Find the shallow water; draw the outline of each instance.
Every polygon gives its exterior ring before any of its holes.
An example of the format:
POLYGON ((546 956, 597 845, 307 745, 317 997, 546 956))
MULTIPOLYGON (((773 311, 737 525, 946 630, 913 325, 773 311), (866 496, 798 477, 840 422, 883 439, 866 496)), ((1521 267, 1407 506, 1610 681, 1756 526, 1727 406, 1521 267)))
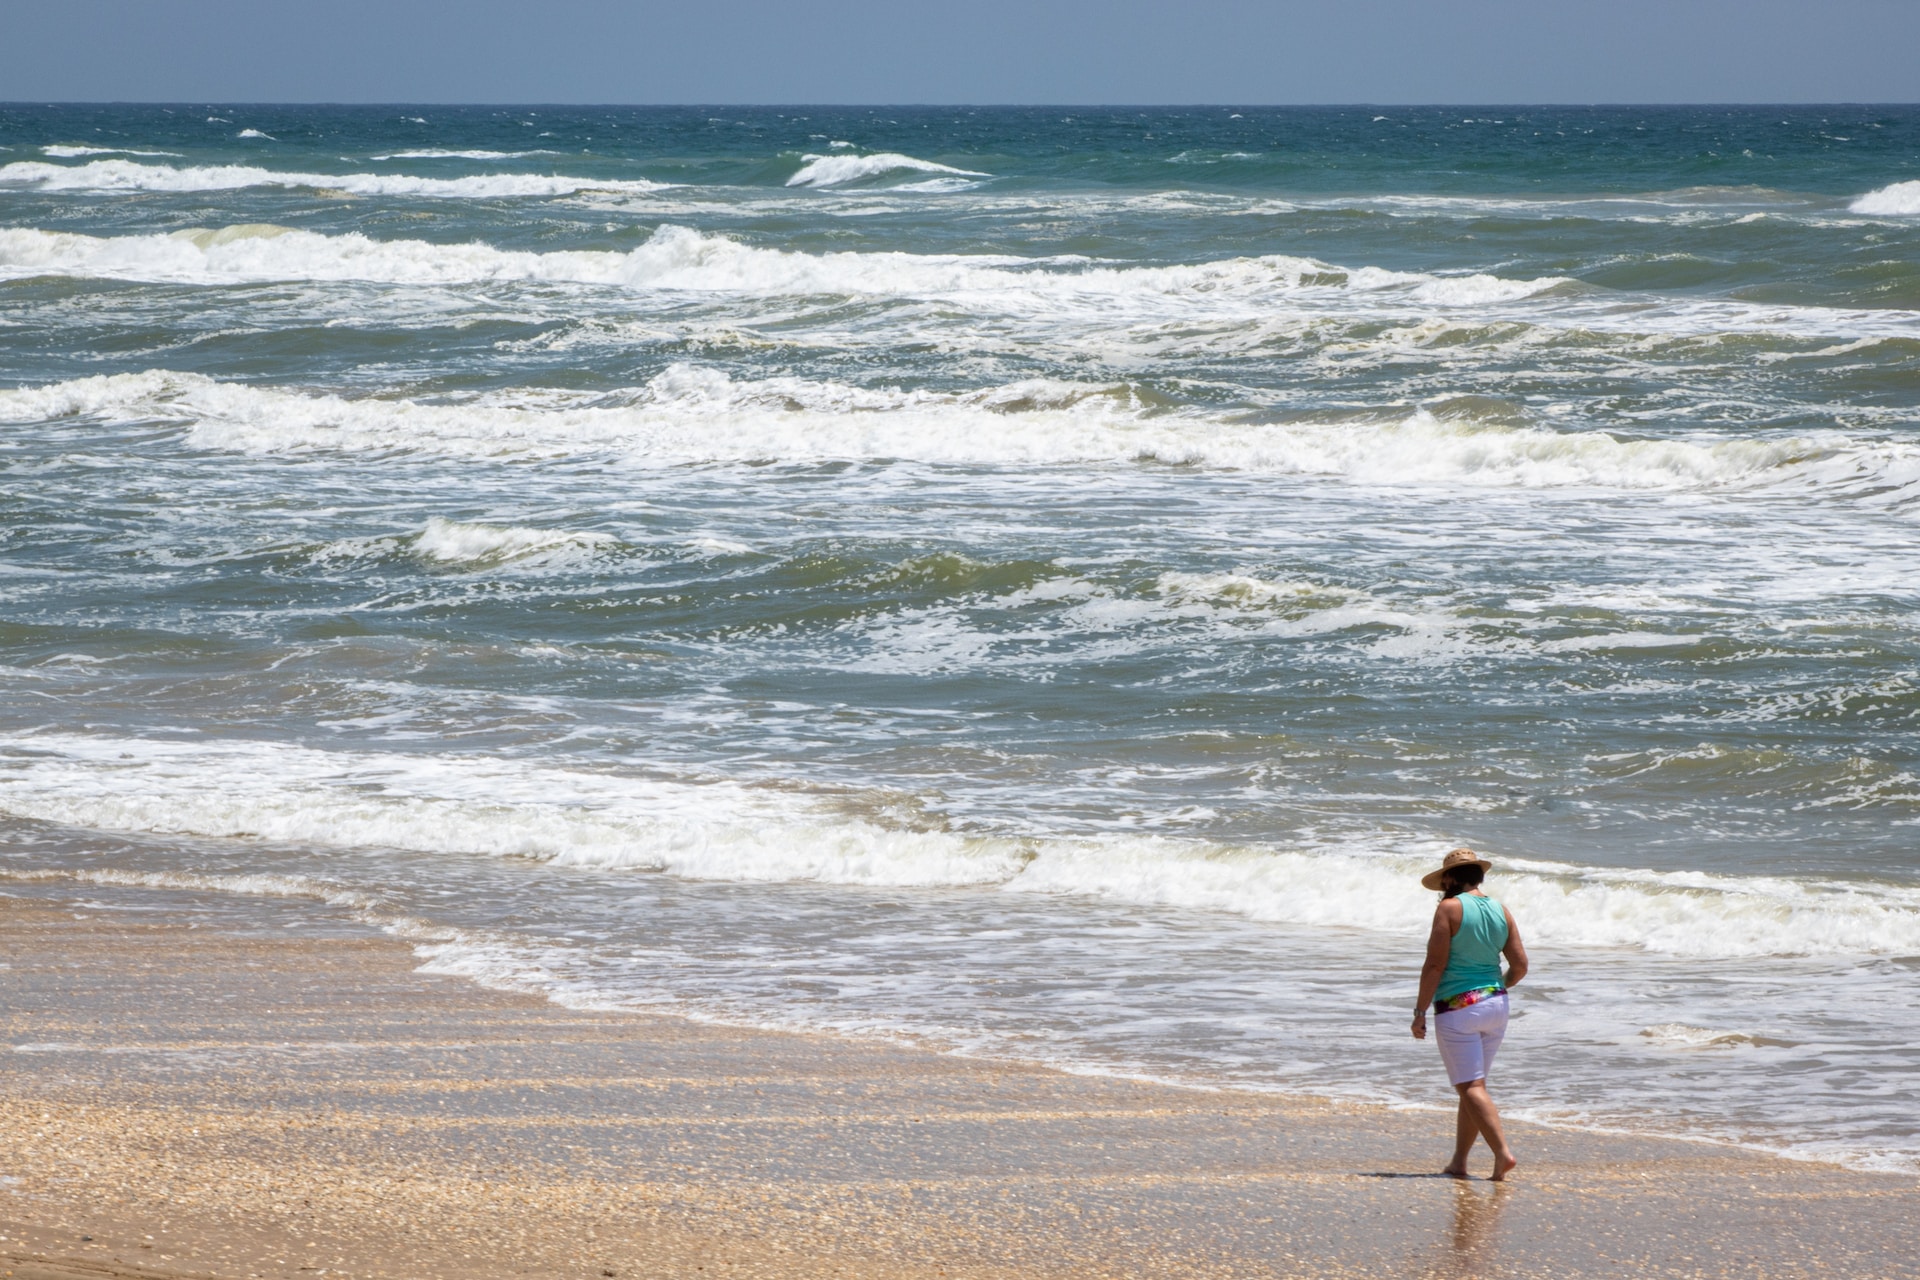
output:
POLYGON ((1444 1100, 1437 1064, 1403 1033, 1429 900, 1410 874, 1458 841, 1488 850, 1536 958, 1498 1085, 1525 1114, 1744 1141, 1876 1167, 1920 1168, 1916 1108, 1920 669, 1920 112, 1909 108, 1543 111, 548 111, 218 108, 0 109, 0 799, 9 872, 328 897, 422 942, 439 966, 585 1003, 665 1004, 702 1016, 857 1031, 1092 1069, 1412 1102, 1444 1100))

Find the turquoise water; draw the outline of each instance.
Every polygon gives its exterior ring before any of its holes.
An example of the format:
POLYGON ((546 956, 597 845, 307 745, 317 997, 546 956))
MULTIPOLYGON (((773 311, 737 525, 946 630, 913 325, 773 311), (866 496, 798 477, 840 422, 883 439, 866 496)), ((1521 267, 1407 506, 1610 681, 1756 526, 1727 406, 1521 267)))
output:
POLYGON ((1432 1049, 1403 1039, 1429 903, 1416 874, 1456 842, 1486 850, 1536 957, 1497 1082, 1517 1111, 1570 1124, 1637 1125, 1898 1169, 1917 1168, 1920 778, 1920 108, 991 111, 222 107, 0 108, 0 835, 13 883, 226 893, 242 912, 309 897, 412 937, 438 967, 572 1001, 885 1036, 1075 1067, 1416 1103, 1447 1101, 1432 1049))

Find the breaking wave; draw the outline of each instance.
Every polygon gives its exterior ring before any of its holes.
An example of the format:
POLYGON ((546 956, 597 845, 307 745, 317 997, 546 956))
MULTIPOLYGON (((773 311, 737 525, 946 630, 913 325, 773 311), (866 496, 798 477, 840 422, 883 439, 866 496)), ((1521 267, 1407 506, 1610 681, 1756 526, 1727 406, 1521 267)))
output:
POLYGON ((55 144, 40 147, 42 154, 57 158, 77 158, 87 156, 118 155, 128 155, 152 157, 178 157, 182 153, 170 151, 55 144))
MULTIPOLYGON (((49 734, 0 743, 0 812, 74 827, 293 844, 532 859, 557 865, 662 872, 697 880, 937 887, 1091 896, 1138 905, 1233 913, 1264 922, 1414 932, 1432 906, 1416 877, 1445 843, 1288 849, 1154 838, 1012 838, 893 828, 852 815, 834 795, 724 780, 670 779, 479 757, 331 751, 247 742, 197 743, 49 734)), ((1885 884, 1612 869, 1498 858, 1499 895, 1527 919, 1530 938, 1558 944, 1625 948, 1703 958, 1773 955, 1920 954, 1920 891, 1885 884)))
POLYGON ((315 564, 375 562, 404 558, 436 568, 468 573, 507 568, 516 569, 578 570, 590 564, 595 557, 621 547, 620 539, 602 533, 453 520, 435 516, 428 519, 424 527, 412 534, 351 538, 326 543, 310 552, 315 564))
POLYGON ((597 549, 617 542, 606 534, 463 522, 430 517, 424 529, 412 539, 412 550, 418 557, 442 564, 482 567, 539 559, 546 562, 556 556, 597 549))
POLYGON ((667 185, 643 180, 596 179, 530 174, 500 174, 439 178, 361 173, 331 174, 284 172, 240 165, 170 167, 109 158, 72 166, 25 161, 0 166, 0 187, 19 186, 44 191, 215 191, 270 187, 375 196, 487 199, 565 196, 590 191, 644 194, 665 189, 667 185))
POLYGON ((927 173, 969 178, 984 178, 992 175, 957 168, 896 153, 879 153, 867 155, 804 155, 802 167, 787 180, 788 187, 837 187, 899 173, 927 173))
POLYGON ((1458 306, 1515 301, 1567 283, 1559 278, 1507 280, 1485 275, 1445 277, 1362 268, 1350 270, 1309 259, 1278 255, 1156 267, 1113 267, 1077 258, 1037 259, 982 255, 922 255, 897 252, 816 254, 759 247, 673 225, 662 226, 633 251, 513 251, 474 242, 450 245, 418 240, 376 240, 357 233, 332 236, 266 224, 242 224, 159 235, 100 237, 23 228, 0 230, 0 273, 36 272, 183 282, 303 279, 412 283, 524 280, 756 295, 817 294, 940 297, 1011 311, 1083 300, 1096 306, 1118 298, 1180 297, 1213 304, 1230 298, 1251 304, 1304 293, 1401 297, 1425 305, 1458 306))
POLYGON ((1126 384, 1085 384, 1040 380, 958 392, 859 386, 786 377, 741 382, 708 367, 681 363, 610 403, 528 390, 458 405, 297 393, 166 371, 104 376, 0 392, 0 421, 34 422, 83 417, 109 422, 178 422, 194 447, 256 454, 317 450, 535 459, 599 456, 638 465, 867 459, 979 465, 1152 464, 1343 478, 1373 484, 1694 490, 1797 484, 1892 504, 1920 487, 1920 445, 1848 437, 1624 439, 1603 431, 1566 431, 1413 412, 1400 419, 1330 423, 1257 423, 1161 409, 1126 384))
POLYGON ((1920 179, 1892 184, 1857 198, 1848 206, 1851 212, 1873 216, 1890 216, 1895 217, 1920 216, 1920 179))
POLYGON ((369 156, 374 161, 388 161, 400 159, 449 159, 492 160, 526 158, 535 156, 562 154, 551 150, 498 151, 473 149, 463 150, 427 148, 406 150, 369 156))

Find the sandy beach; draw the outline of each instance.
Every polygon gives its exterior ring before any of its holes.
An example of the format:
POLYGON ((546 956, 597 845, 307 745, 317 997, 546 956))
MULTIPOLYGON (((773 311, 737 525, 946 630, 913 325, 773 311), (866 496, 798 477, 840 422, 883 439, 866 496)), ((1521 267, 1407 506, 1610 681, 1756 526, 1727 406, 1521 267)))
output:
POLYGON ((1911 1241, 1914 1182, 1699 1144, 1514 1127, 1524 1166, 1510 1186, 1437 1178, 1451 1117, 1241 1093, 1193 1091, 950 1057, 892 1045, 713 1026, 669 1017, 581 1013, 419 972, 410 948, 382 935, 312 927, 313 906, 288 902, 280 934, 222 932, 154 914, 83 904, 77 895, 2 898, 6 1037, 0 1156, 0 1254, 15 1279, 120 1275, 492 1277, 847 1276, 1892 1276, 1920 1274, 1911 1241))

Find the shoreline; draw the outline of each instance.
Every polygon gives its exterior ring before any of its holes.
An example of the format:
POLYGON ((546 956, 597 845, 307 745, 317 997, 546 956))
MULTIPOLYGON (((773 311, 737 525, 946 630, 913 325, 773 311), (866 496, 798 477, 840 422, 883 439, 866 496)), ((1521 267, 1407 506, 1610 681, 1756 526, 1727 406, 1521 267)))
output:
MULTIPOLYGON (((68 868, 0 872, 0 896, 9 884, 49 887, 67 884, 105 890, 227 897, 256 904, 341 910, 357 931, 397 942, 414 953, 422 976, 450 977, 484 991, 534 999, 577 1014, 645 1017, 665 1017, 728 1030, 829 1039, 934 1054, 993 1067, 1027 1068, 1183 1091, 1253 1095, 1285 1101, 1452 1117, 1455 1109, 1445 1101, 1309 1092, 1280 1085, 1188 1079, 1169 1074, 966 1049, 900 1029, 846 1033, 798 1022, 754 1021, 695 1010, 656 1011, 589 996, 574 999, 564 983, 535 981, 518 970, 504 976, 455 965, 442 967, 438 956, 424 953, 460 944, 457 928, 386 912, 357 889, 323 883, 276 889, 235 886, 232 874, 130 872, 68 868)), ((1920 1186, 1920 1169, 1873 1167, 1870 1155, 1831 1154, 1701 1132, 1633 1128, 1594 1120, 1531 1116, 1523 1106, 1503 1104, 1502 1116, 1533 1128, 1599 1137, 1684 1143, 1769 1157, 1866 1176, 1912 1179, 1920 1186)))
POLYGON ((1800 1275, 1833 1265, 1860 1276, 1920 1275, 1907 1238, 1912 1180, 1689 1141, 1512 1124, 1524 1162, 1513 1183, 1463 1182, 1433 1176, 1451 1136, 1447 1113, 1153 1083, 820 1035, 730 1027, 667 1015, 590 1013, 420 969, 409 944, 369 929, 240 933, 60 902, 1 897, 9 1044, 0 1103, 0 1255, 19 1280, 87 1275, 313 1276, 324 1275, 812 1276, 1691 1275, 1800 1275))

